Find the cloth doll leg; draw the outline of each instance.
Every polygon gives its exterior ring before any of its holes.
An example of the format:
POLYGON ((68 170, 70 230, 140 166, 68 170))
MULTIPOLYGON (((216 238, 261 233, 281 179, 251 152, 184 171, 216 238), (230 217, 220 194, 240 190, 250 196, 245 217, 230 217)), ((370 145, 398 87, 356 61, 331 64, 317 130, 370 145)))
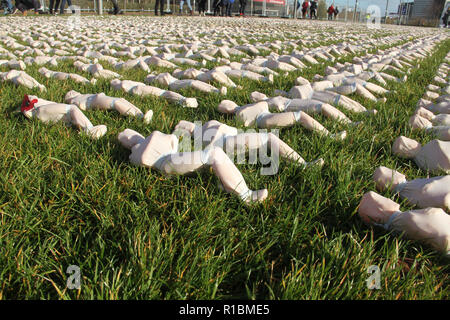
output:
POLYGON ((144 136, 133 130, 129 129, 126 129, 118 134, 118 139, 122 146, 126 148, 131 150, 134 146, 141 143, 145 140, 144 136))
POLYGON ((201 151, 177 153, 166 156, 159 168, 163 172, 167 174, 185 174, 197 171, 206 165, 210 165, 216 175, 220 180, 225 190, 226 191, 237 195, 246 202, 254 202, 263 201, 267 196, 267 189, 255 191, 250 190, 246 184, 243 176, 231 160, 221 148, 213 147, 201 151))
POLYGON ((344 123, 349 124, 353 122, 346 116, 346 115, 336 108, 330 105, 330 104, 325 103, 321 105, 321 112, 325 117, 343 122, 344 123))
POLYGON ((389 90, 386 89, 378 85, 368 82, 367 81, 364 85, 365 88, 370 91, 377 94, 383 95, 389 93, 389 90))
POLYGON ((360 84, 356 84, 356 93, 365 98, 371 100, 375 102, 377 102, 377 98, 369 91, 366 89, 360 84))
POLYGON ((305 165, 314 164, 318 162, 323 164, 323 160, 319 159, 320 160, 308 163, 294 150, 288 145, 278 137, 272 133, 264 134, 266 133, 243 133, 235 136, 228 136, 225 142, 225 147, 227 152, 231 150, 248 150, 265 148, 269 147, 272 151, 277 150, 280 157, 297 163, 305 165))
POLYGON ((87 134, 94 139, 98 139, 106 133, 107 129, 105 125, 101 125, 93 126, 89 119, 85 116, 79 108, 74 105, 70 105, 70 109, 68 110, 68 114, 70 121, 75 127, 80 128, 87 134))

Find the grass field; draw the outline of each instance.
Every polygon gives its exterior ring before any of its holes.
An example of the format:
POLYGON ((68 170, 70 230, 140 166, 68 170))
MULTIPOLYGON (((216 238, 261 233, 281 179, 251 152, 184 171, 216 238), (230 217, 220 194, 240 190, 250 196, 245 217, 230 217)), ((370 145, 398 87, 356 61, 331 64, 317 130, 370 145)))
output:
MULTIPOLYGON (((277 176, 263 176, 259 174, 260 165, 237 165, 251 189, 268 188, 270 197, 261 205, 246 206, 236 197, 219 191, 217 178, 207 170, 192 176, 166 177, 156 171, 133 166, 128 161, 129 152, 118 144, 117 134, 128 127, 148 136, 155 129, 169 134, 180 120, 203 121, 214 119, 236 126, 234 118, 219 113, 215 108, 222 98, 215 94, 201 94, 187 90, 182 94, 198 97, 199 109, 180 108, 157 98, 142 98, 111 90, 107 80, 99 80, 95 86, 46 79, 37 72, 38 66, 28 66, 26 72, 48 87, 44 94, 8 83, 0 83, 0 298, 10 299, 445 299, 449 297, 450 285, 448 260, 425 245, 364 225, 356 212, 362 194, 375 188, 372 178, 375 168, 382 165, 399 170, 409 178, 427 176, 411 161, 401 159, 391 154, 392 142, 401 134, 425 143, 433 139, 428 134, 410 130, 408 119, 450 48, 450 39, 437 45, 434 53, 413 69, 405 84, 388 83, 395 92, 388 94, 386 103, 375 103, 351 96, 369 109, 375 108, 379 111, 375 117, 346 113, 355 121, 364 120, 363 125, 353 127, 337 124, 321 115, 314 117, 332 132, 347 130, 349 137, 341 142, 317 135, 300 127, 280 129, 280 137, 308 161, 323 157, 325 166, 302 169, 282 160, 277 176), (15 112, 25 94, 35 94, 45 99, 60 102, 71 88, 83 93, 104 92, 108 95, 124 97, 145 112, 151 108, 155 115, 149 126, 137 119, 121 117, 118 113, 95 111, 85 113, 94 124, 107 124, 107 136, 95 141, 62 124, 46 125, 15 112), (68 265, 79 265, 82 277, 80 290, 66 289, 68 265), (381 290, 367 290, 367 268, 376 264, 381 270, 381 290)), ((270 94, 276 89, 290 89, 299 75, 311 80, 315 73, 322 74, 329 61, 281 77, 275 77, 274 85, 238 80, 243 89, 230 89, 227 98, 241 104, 249 103, 249 93, 255 90, 270 94)), ((120 71, 125 79, 143 81, 146 74, 142 71, 120 71)), ((58 70, 82 74, 67 62, 59 64, 58 70)), ((387 191, 381 194, 400 202, 398 197, 387 191)), ((354 56, 348 55, 339 62, 351 61, 354 56)), ((402 202, 402 209, 413 208, 402 202)))

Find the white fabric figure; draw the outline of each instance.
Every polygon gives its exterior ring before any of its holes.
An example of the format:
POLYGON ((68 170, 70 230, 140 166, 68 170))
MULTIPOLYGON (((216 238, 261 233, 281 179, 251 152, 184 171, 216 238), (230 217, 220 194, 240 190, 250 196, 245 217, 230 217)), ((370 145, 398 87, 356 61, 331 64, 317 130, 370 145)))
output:
POLYGON ((432 102, 422 98, 417 102, 417 107, 422 107, 430 111, 435 114, 450 114, 450 101, 444 101, 438 102, 434 104, 432 102))
POLYGON ((372 191, 370 191, 363 196, 359 205, 358 213, 364 222, 373 225, 382 227, 386 229, 405 234, 408 238, 421 241, 431 246, 435 249, 445 254, 450 257, 450 216, 441 209, 431 207, 424 209, 401 212, 399 204, 372 191))
POLYGON ((193 79, 208 83, 212 81, 215 81, 227 87, 236 87, 236 84, 223 72, 219 70, 214 69, 206 71, 202 71, 192 68, 188 68, 190 69, 182 70, 178 69, 174 70, 172 74, 175 78, 184 79, 193 79))
POLYGON ((308 114, 318 113, 322 114, 326 117, 348 124, 353 122, 343 113, 339 110, 329 104, 323 102, 318 100, 310 99, 291 99, 280 96, 269 98, 265 95, 256 91, 251 93, 250 97, 253 102, 267 101, 270 110, 281 111, 290 111, 294 112, 298 111, 302 111, 308 114))
MULTIPOLYGON (((294 99, 309 99, 318 100, 327 103, 331 105, 337 105, 342 107, 347 110, 358 113, 376 114, 378 112, 375 110, 368 110, 358 102, 351 99, 339 93, 328 90, 314 90, 308 80, 301 78, 303 84, 292 87, 289 92, 276 91, 279 93, 287 97, 294 99)), ((349 86, 350 92, 357 89, 355 86, 349 86)), ((347 88, 343 88, 344 90, 347 88)))
POLYGON ((113 79, 110 84, 116 90, 121 90, 128 93, 140 96, 145 96, 149 95, 163 98, 171 102, 180 104, 184 107, 196 108, 198 105, 196 98, 187 98, 175 92, 161 89, 156 87, 145 85, 144 83, 126 80, 113 79))
POLYGON ((229 100, 223 100, 218 107, 218 112, 229 114, 235 114, 237 120, 243 123, 243 125, 247 127, 256 124, 258 128, 290 127, 298 123, 307 129, 338 139, 345 139, 346 135, 346 131, 344 131, 335 135, 330 133, 329 131, 318 122, 303 111, 272 113, 269 110, 269 106, 267 102, 263 101, 252 104, 245 105, 240 107, 234 102, 229 100))
POLYGON ((440 114, 436 115, 430 111, 422 107, 418 107, 415 112, 415 114, 416 114, 430 121, 431 121, 432 125, 437 126, 450 126, 450 114, 440 114))
POLYGON ((450 175, 418 179, 407 181, 404 175, 397 171, 381 166, 376 169, 373 178, 376 184, 378 190, 384 190, 388 187, 400 195, 401 198, 406 199, 412 204, 416 205, 421 208, 433 207, 437 207, 450 210, 450 175))
POLYGON ((80 108, 83 111, 94 109, 105 110, 115 110, 121 114, 128 116, 132 116, 143 119, 145 123, 150 123, 153 114, 152 110, 147 111, 144 116, 142 111, 138 108, 123 98, 110 97, 105 95, 104 93, 94 94, 81 94, 73 90, 71 90, 66 94, 65 99, 65 103, 73 104, 80 108))
MULTIPOLYGON (((450 141, 450 126, 440 125, 442 126, 433 126, 433 123, 424 117, 423 117, 417 113, 410 117, 409 122, 410 126, 414 129, 424 129, 431 132, 440 140, 446 141, 450 141)), ((446 117, 441 117, 436 121, 442 120, 446 121, 446 117)), ((450 116, 450 115, 444 115, 446 116, 450 116)))
POLYGON ((107 129, 106 125, 100 125, 94 126, 76 105, 57 103, 38 98, 39 97, 25 95, 22 103, 21 112, 28 118, 36 118, 45 123, 48 123, 62 121, 68 124, 71 124, 80 129, 89 136, 94 139, 97 139, 101 137, 106 133, 107 129))
POLYGON ((205 123, 201 128, 197 128, 195 124, 191 122, 182 120, 177 125, 174 132, 180 131, 190 136, 194 135, 194 131, 200 129, 202 136, 202 142, 204 147, 211 146, 219 147, 227 151, 244 150, 257 150, 268 147, 277 149, 280 157, 306 166, 313 165, 323 165, 323 159, 319 159, 311 162, 307 162, 296 152, 289 146, 275 135, 272 133, 238 133, 238 129, 227 125, 215 120, 211 120, 205 123))
POLYGON ((158 131, 154 131, 146 138, 131 129, 127 129, 118 134, 118 139, 123 146, 131 150, 130 162, 137 165, 156 169, 166 174, 177 174, 182 175, 194 172, 205 167, 211 167, 226 191, 237 195, 247 203, 264 201, 268 194, 267 189, 253 191, 248 188, 242 175, 233 163, 221 148, 215 147, 207 148, 201 151, 187 152, 178 152, 178 138, 172 134, 165 134, 158 131))
POLYGON ((53 78, 59 80, 65 80, 69 79, 73 80, 78 83, 87 84, 93 84, 97 81, 94 78, 90 81, 84 77, 77 74, 60 72, 56 72, 48 69, 44 67, 43 67, 38 70, 40 74, 41 74, 47 78, 53 78))
POLYGON ((138 59, 131 59, 126 61, 122 61, 115 64, 114 65, 115 68, 119 70, 127 70, 135 68, 139 68, 149 73, 150 69, 145 60, 141 58, 136 58, 138 59))
POLYGON ((251 71, 245 70, 229 70, 224 73, 231 78, 247 78, 254 81, 270 82, 273 83, 273 75, 269 74, 267 77, 251 71))
POLYGON ((157 82, 162 85, 168 86, 170 90, 179 91, 177 90, 191 88, 197 90, 208 93, 212 92, 221 94, 226 95, 227 91, 227 87, 222 87, 220 90, 213 86, 205 82, 197 80, 188 79, 184 80, 180 80, 175 78, 168 73, 162 73, 158 75, 148 75, 144 81, 148 83, 157 82))
POLYGON ((46 91, 46 87, 38 82, 24 71, 13 70, 9 70, 11 71, 0 73, 0 78, 2 82, 4 81, 8 81, 14 83, 14 84, 24 86, 30 89, 37 88, 41 91, 46 91))
POLYGON ((96 78, 103 78, 107 79, 114 78, 119 78, 122 76, 121 75, 113 71, 104 69, 102 65, 98 63, 94 64, 86 64, 80 61, 75 61, 74 65, 78 70, 89 73, 96 78))
POLYGON ((2 66, 6 67, 10 69, 20 70, 24 70, 26 69, 26 65, 23 61, 19 60, 0 60, 0 66, 2 66))
POLYGON ((393 142, 392 150, 394 154, 400 157, 408 159, 414 159, 414 160, 418 167, 424 170, 435 171, 443 171, 450 174, 450 141, 433 140, 423 146, 415 140, 400 136, 393 142))

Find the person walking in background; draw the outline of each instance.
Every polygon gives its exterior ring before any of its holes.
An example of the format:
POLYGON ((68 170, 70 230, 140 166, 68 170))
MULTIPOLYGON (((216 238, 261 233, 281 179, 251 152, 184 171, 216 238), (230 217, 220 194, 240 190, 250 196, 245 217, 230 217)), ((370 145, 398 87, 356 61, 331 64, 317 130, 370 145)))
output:
POLYGON ((311 20, 314 16, 314 18, 317 19, 317 13, 316 15, 317 9, 317 1, 313 0, 311 0, 310 3, 310 18, 311 20))
POLYGON ((309 5, 309 4, 308 0, 305 0, 302 5, 302 18, 304 19, 306 18, 309 5))
POLYGON ((206 0, 200 0, 199 3, 199 15, 201 16, 205 16, 206 6, 206 0))
POLYGON ((1 2, 3 3, 1 4, 5 4, 7 6, 5 7, 4 8, 4 12, 5 16, 7 14, 12 14, 14 10, 11 0, 6 0, 1 2))
MULTIPOLYGON (((72 7, 72 3, 71 0, 63 0, 61 2, 60 10, 60 14, 64 14, 65 5, 66 1, 67 1, 68 7, 68 8, 72 7)), ((73 8, 72 10, 72 14, 75 14, 75 10, 73 8)))
POLYGON ((448 7, 446 12, 445 13, 442 18, 443 22, 445 28, 447 28, 448 24, 448 20, 450 15, 450 7, 448 7))
POLYGON ((333 15, 334 13, 334 18, 336 21, 336 18, 339 12, 337 5, 334 9, 333 15))
POLYGON ((60 0, 50 0, 49 9, 49 13, 52 14, 57 14, 58 9, 60 5, 60 0))
POLYGON ((214 0, 213 5, 213 14, 214 16, 219 15, 220 15, 220 9, 222 5, 222 0, 214 0))
POLYGON ((158 6, 159 4, 160 11, 160 15, 163 16, 164 14, 164 3, 163 1, 165 0, 156 0, 155 5, 155 16, 159 15, 158 14, 158 6))
POLYGON ((228 0, 228 2, 226 10, 226 14, 228 17, 232 17, 232 7, 234 3, 234 0, 228 0))
POLYGON ((113 9, 114 7, 112 14, 116 15, 120 13, 122 13, 120 9, 119 10, 119 6, 117 0, 111 0, 111 1, 113 5, 113 9))
POLYGON ((185 1, 186 1, 187 5, 189 9, 189 14, 192 15, 193 15, 193 12, 192 7, 190 1, 190 0, 181 0, 180 3, 180 15, 184 14, 183 13, 183 6, 185 1))
POLYGON ((245 14, 246 0, 240 0, 240 5, 239 12, 240 16, 244 16, 245 14))
POLYGON ((38 0, 16 0, 16 8, 21 11, 23 15, 27 15, 27 11, 33 9, 35 14, 38 14, 38 12, 40 8, 40 4, 38 0))
POLYGON ((332 5, 330 5, 327 11, 328 15, 328 20, 333 20, 334 8, 334 6, 332 5))

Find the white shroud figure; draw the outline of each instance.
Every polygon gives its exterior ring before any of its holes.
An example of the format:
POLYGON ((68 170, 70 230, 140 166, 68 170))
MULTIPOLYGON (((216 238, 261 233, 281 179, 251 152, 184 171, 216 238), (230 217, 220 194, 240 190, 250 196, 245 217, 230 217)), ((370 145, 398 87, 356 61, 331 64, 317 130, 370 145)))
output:
POLYGON ((94 109, 105 110, 115 110, 121 114, 121 115, 137 117, 138 118, 143 118, 145 123, 150 123, 153 114, 152 110, 147 111, 144 116, 142 111, 138 108, 123 98, 110 97, 105 95, 104 93, 94 94, 81 94, 73 90, 71 90, 66 94, 65 99, 65 103, 73 104, 80 108, 83 111, 94 109))
POLYGON ((106 132, 108 128, 104 125, 100 125, 94 126, 76 105, 58 103, 41 99, 35 96, 25 96, 22 103, 21 112, 28 118, 36 118, 45 123, 49 123, 61 121, 74 126, 80 129, 89 136, 95 139, 102 137, 106 132))
POLYGON ((307 129, 338 139, 344 139, 346 136, 346 130, 335 135, 330 133, 329 131, 318 122, 306 113, 302 111, 289 112, 273 113, 270 112, 268 103, 264 101, 259 102, 242 106, 239 107, 235 102, 228 100, 223 100, 218 107, 219 112, 227 114, 235 114, 237 120, 242 123, 247 127, 255 125, 259 128, 289 127, 295 125, 298 123, 307 129))
POLYGON ((405 234, 408 238, 421 241, 430 245, 435 249, 450 257, 450 216, 441 209, 431 207, 424 209, 401 212, 399 204, 372 191, 367 193, 363 196, 359 206, 358 212, 360 216, 365 223, 382 227, 386 229, 405 234))
POLYGON ((53 78, 59 80, 65 80, 69 79, 73 80, 78 83, 87 84, 93 84, 97 81, 94 78, 90 81, 84 77, 80 75, 71 73, 57 72, 48 69, 44 67, 43 67, 38 70, 40 74, 41 74, 47 78, 53 78))
POLYGON ((434 104, 430 101, 422 98, 417 102, 417 107, 422 107, 430 111, 435 114, 450 114, 450 101, 446 100, 440 101, 436 100, 436 103, 434 104))
POLYGON ((104 69, 102 65, 98 63, 94 64, 86 64, 80 61, 75 61, 74 65, 78 70, 89 73, 96 78, 103 78, 107 79, 114 78, 119 78, 122 76, 121 75, 113 71, 104 69))
POLYGON ((232 87, 232 88, 236 87, 236 84, 223 72, 219 70, 213 69, 205 72, 192 68, 188 68, 190 69, 182 70, 178 69, 174 70, 172 74, 175 78, 184 79, 192 79, 199 80, 203 82, 208 83, 212 81, 215 81, 227 87, 232 87))
POLYGON ((259 150, 267 147, 276 148, 280 157, 297 163, 302 165, 323 164, 323 159, 319 159, 311 162, 306 162, 301 156, 282 140, 272 133, 239 133, 237 128, 226 125, 216 120, 211 120, 205 123, 202 127, 198 127, 192 122, 182 120, 176 125, 174 133, 179 131, 188 135, 192 136, 196 130, 201 130, 201 135, 203 147, 211 146, 220 147, 228 152, 241 151, 259 150))
POLYGON ((196 108, 198 105, 196 98, 187 98, 173 91, 165 90, 155 87, 147 85, 143 83, 129 80, 125 80, 113 79, 111 82, 111 86, 116 90, 121 90, 128 93, 140 96, 145 96, 149 95, 163 98, 171 102, 180 104, 185 107, 196 108))
POLYGON ((13 70, 9 70, 11 71, 0 73, 0 78, 2 82, 4 81, 8 81, 14 83, 14 84, 24 86, 30 89, 37 88, 41 91, 46 91, 46 87, 38 82, 24 71, 13 70))
MULTIPOLYGON (((320 84, 315 83, 315 90, 308 80, 304 79, 305 82, 302 81, 302 85, 293 86, 289 92, 279 90, 275 90, 277 94, 294 99, 311 99, 321 101, 333 105, 337 105, 347 110, 358 113, 376 114, 377 110, 367 110, 364 106, 340 93, 329 90, 333 86, 327 85, 323 86, 320 84)), ((337 90, 346 94, 354 92, 356 90, 356 86, 349 85, 347 86, 342 86, 337 90)), ((328 81, 322 81, 325 82, 330 82, 328 81)))
MULTIPOLYGON (((416 112, 417 113, 410 117, 409 122, 410 126, 414 129, 424 129, 431 132, 440 140, 446 141, 450 141, 450 125, 441 125, 433 126, 433 123, 416 112)), ((443 116, 438 118, 434 117, 433 119, 437 119, 435 121, 437 124, 440 120, 445 123, 446 120, 450 120, 450 115, 441 115, 443 116)), ((419 110, 423 114, 425 111, 419 110)))
POLYGON ((250 99, 254 102, 267 101, 270 110, 281 111, 302 111, 308 114, 320 113, 329 118, 340 121, 349 124, 353 122, 343 113, 339 110, 329 104, 323 102, 318 100, 310 99, 291 99, 280 96, 269 98, 265 95, 259 92, 255 91, 250 94, 250 99))
POLYGON ((393 143, 392 150, 394 154, 400 157, 408 159, 414 159, 417 166, 424 170, 435 171, 443 171, 450 174, 450 141, 433 140, 423 146, 418 142, 403 136, 399 136, 393 143))
POLYGON ((176 135, 172 134, 165 134, 158 131, 154 131, 146 138, 131 129, 127 129, 117 135, 120 142, 126 149, 131 149, 130 162, 137 165, 156 169, 166 174, 177 174, 182 175, 191 173, 199 170, 205 167, 211 167, 226 191, 237 195, 246 203, 263 201, 267 197, 268 193, 266 189, 253 191, 248 188, 244 179, 240 172, 222 149, 214 146, 199 151, 189 152, 178 152, 178 139, 176 135))
POLYGON ((387 187, 399 194, 402 199, 407 199, 409 203, 416 205, 421 208, 433 207, 437 207, 450 210, 450 175, 427 178, 415 179, 407 182, 405 175, 404 175, 397 171, 381 166, 376 169, 373 178, 376 184, 378 190, 385 190, 387 187))
POLYGON ((170 90, 177 91, 181 89, 190 89, 190 88, 204 92, 209 93, 213 92, 225 95, 227 92, 227 88, 223 86, 220 90, 213 86, 205 82, 197 80, 188 79, 184 80, 180 80, 175 78, 168 73, 162 73, 158 75, 148 75, 144 81, 148 83, 156 82, 164 86, 168 86, 170 90))

